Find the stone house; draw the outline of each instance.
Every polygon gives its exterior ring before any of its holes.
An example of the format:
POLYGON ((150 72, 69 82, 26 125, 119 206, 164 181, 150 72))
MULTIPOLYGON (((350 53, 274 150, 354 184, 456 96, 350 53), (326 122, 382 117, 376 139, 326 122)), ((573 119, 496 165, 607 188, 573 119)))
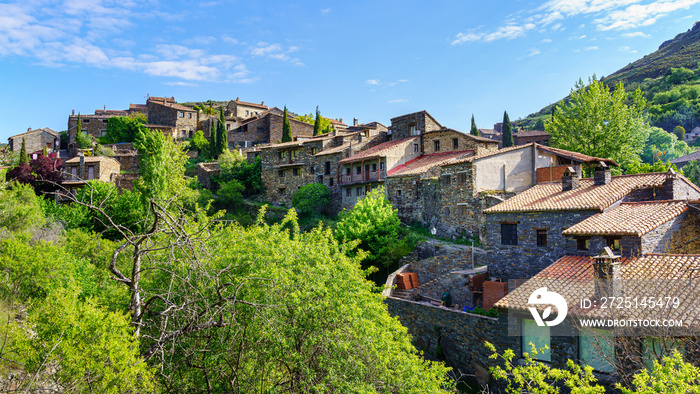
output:
MULTIPOLYGON (((389 128, 389 133, 392 139, 402 139, 417 136, 421 136, 425 133, 442 129, 443 128, 426 110, 399 116, 391 119, 391 125, 389 128)), ((423 146, 422 136, 419 140, 419 144, 422 149, 423 146)))
POLYGON ((690 162, 700 160, 700 150, 696 150, 695 152, 688 154, 672 160, 670 162, 671 164, 675 164, 678 169, 680 169, 690 162))
POLYGON ((545 131, 535 130, 519 130, 514 133, 513 137, 515 145, 523 145, 531 143, 537 143, 541 145, 548 145, 551 138, 551 135, 545 131))
POLYGON ((700 126, 694 128, 690 131, 685 133, 685 141, 689 143, 696 139, 696 138, 700 137, 700 126))
POLYGON ((80 155, 64 162, 64 179, 63 186, 72 191, 74 191, 87 183, 87 181, 95 179, 105 182, 115 182, 120 173, 120 163, 113 158, 101 156, 84 156, 80 155))
POLYGON ((198 125, 197 111, 192 108, 175 103, 174 98, 154 97, 149 97, 147 101, 148 113, 148 124, 152 125, 167 126, 174 128, 173 134, 177 140, 182 140, 193 137, 198 125))
POLYGON ((11 151, 18 152, 21 150, 22 142, 24 139, 26 152, 29 154, 39 151, 43 151, 45 147, 49 153, 59 150, 60 144, 60 140, 59 133, 47 127, 40 129, 33 129, 29 128, 26 132, 12 136, 8 138, 8 144, 11 151))
POLYGON ((263 112, 268 110, 270 108, 268 106, 264 105, 264 101, 259 104, 255 103, 241 101, 237 96, 236 100, 232 100, 227 104, 225 112, 226 117, 236 118, 242 120, 249 119, 263 113, 263 112))
POLYGON ((320 183, 328 186, 331 192, 332 209, 336 210, 340 208, 341 194, 338 169, 340 161, 356 150, 366 149, 375 145, 386 139, 386 132, 370 133, 368 138, 364 132, 343 133, 337 132, 312 137, 302 138, 291 142, 261 146, 257 149, 247 152, 248 160, 253 160, 256 154, 260 156, 262 161, 262 179, 266 189, 266 199, 271 202, 284 205, 290 205, 294 193, 302 186, 312 183, 320 183))
POLYGON ((448 236, 479 235, 483 225, 483 210, 501 202, 515 193, 523 191, 538 183, 560 180, 563 172, 569 165, 579 166, 584 163, 597 163, 600 159, 573 152, 547 147, 534 143, 495 150, 495 142, 491 142, 491 148, 485 149, 475 155, 443 164, 440 176, 440 194, 437 220, 433 222, 440 233, 448 236))
POLYGON ((350 209, 372 189, 383 185, 389 171, 420 156, 419 144, 420 136, 415 136, 398 139, 393 139, 345 158, 339 161, 338 176, 338 182, 342 188, 342 207, 350 209))
POLYGON ((573 249, 575 242, 584 242, 565 236, 563 232, 588 218, 614 209, 624 202, 683 200, 694 200, 700 198, 700 189, 686 178, 673 172, 610 176, 609 166, 600 165, 595 169, 593 178, 580 179, 580 168, 570 167, 564 173, 561 182, 540 183, 495 206, 484 210, 485 221, 482 239, 490 255, 489 270, 492 276, 504 278, 530 278, 573 249))
MULTIPOLYGON (((262 112, 254 117, 243 122, 235 129, 228 132, 229 147, 235 146, 245 148, 260 144, 271 143, 273 144, 278 143, 282 140, 283 120, 283 111, 276 107, 262 112)), ((293 139, 308 138, 313 136, 313 125, 296 120, 296 116, 288 111, 288 115, 293 139)))
POLYGON ((684 353, 685 360, 697 365, 700 361, 697 335, 699 322, 695 306, 699 295, 694 289, 688 290, 687 286, 694 272, 700 269, 700 255, 650 254, 634 257, 615 256, 610 249, 598 256, 565 255, 513 290, 495 305, 503 314, 508 314, 508 333, 518 339, 519 346, 512 349, 518 354, 531 351, 530 342, 543 351, 533 357, 557 367, 564 367, 569 358, 582 365, 591 365, 597 377, 604 382, 650 367, 654 359, 667 355, 675 348, 684 353), (530 310, 533 306, 541 314, 548 304, 534 304, 530 302, 532 294, 543 287, 562 296, 568 307, 568 315, 562 323, 552 326, 537 324, 530 310), (599 306, 610 303, 612 297, 638 301, 660 296, 672 298, 678 297, 678 306, 663 311, 633 307, 620 309, 599 306), (665 320, 683 320, 682 328, 645 328, 641 324, 637 327, 615 328, 606 325, 605 321, 633 319, 637 320, 658 319, 662 316, 665 320), (602 322, 596 329, 583 327, 582 320, 602 322), (615 286, 606 286, 609 279, 615 280, 615 286), (582 300, 591 301, 587 305, 582 300))
POLYGON ((107 125, 109 118, 116 117, 128 116, 129 112, 127 111, 113 110, 96 110, 94 115, 75 115, 75 113, 69 116, 67 129, 68 137, 68 150, 70 155, 73 156, 77 155, 77 143, 76 139, 78 118, 80 117, 81 123, 81 129, 82 133, 89 135, 96 139, 106 135, 107 131, 107 125))

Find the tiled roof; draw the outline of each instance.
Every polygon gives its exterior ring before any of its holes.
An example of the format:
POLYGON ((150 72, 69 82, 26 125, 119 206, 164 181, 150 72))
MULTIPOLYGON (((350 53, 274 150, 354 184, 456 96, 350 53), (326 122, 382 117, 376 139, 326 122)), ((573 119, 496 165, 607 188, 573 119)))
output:
POLYGON ((643 308, 622 308, 614 310, 595 307, 583 310, 580 306, 580 299, 595 299, 595 286, 593 265, 594 257, 586 256, 564 256, 512 291, 505 297, 497 302, 493 307, 526 312, 529 307, 536 307, 539 311, 549 306, 545 304, 534 305, 528 303, 531 294, 537 289, 546 287, 548 291, 557 293, 564 297, 569 308, 568 314, 596 318, 604 318, 613 316, 617 319, 648 318, 650 314, 656 314, 655 318, 659 318, 659 313, 663 313, 664 319, 679 318, 684 321, 684 327, 700 325, 698 318, 699 307, 697 303, 698 291, 693 287, 678 286, 681 279, 687 284, 691 277, 698 281, 696 270, 700 269, 700 255, 649 254, 641 257, 627 258, 621 257, 619 292, 633 301, 635 297, 679 297, 680 305, 676 308, 667 308, 662 311, 643 308))
POLYGON ((615 176, 611 177, 611 181, 604 185, 594 185, 591 178, 581 179, 578 188, 562 192, 562 182, 546 183, 536 185, 497 205, 485 210, 484 213, 515 212, 554 211, 565 210, 597 210, 602 211, 634 190, 651 187, 661 187, 669 176, 665 173, 642 174, 615 176))
POLYGON ((641 236, 683 213, 688 209, 688 201, 650 201, 648 202, 635 202, 623 203, 619 206, 606 212, 597 214, 582 221, 561 232, 565 235, 626 235, 641 236))
POLYGON ((130 110, 131 109, 147 109, 147 105, 145 104, 133 104, 133 103, 129 105, 130 110))
POLYGON ((422 174, 434 167, 442 165, 452 160, 466 155, 473 154, 473 150, 467 150, 463 151, 449 152, 436 153, 428 155, 424 155, 409 161, 390 170, 387 174, 387 176, 394 177, 409 176, 422 174))
POLYGON ((179 110, 192 112, 196 112, 194 109, 180 104, 169 102, 165 103, 157 100, 150 100, 155 104, 170 108, 178 109, 179 110))
POLYGON ((481 134, 487 134, 500 135, 503 134, 498 132, 493 129, 478 129, 481 134))
POLYGON ((238 100, 238 98, 235 100, 231 100, 234 102, 239 105, 254 107, 265 109, 268 109, 268 106, 264 105, 264 102, 260 104, 242 101, 238 100))
POLYGON ((326 149, 319 152, 314 155, 315 156, 321 156, 339 153, 347 150, 352 144, 348 143, 342 145, 326 149))
POLYGON ((494 144, 497 144, 498 142, 488 138, 484 137, 471 135, 472 134, 462 132, 458 130, 442 127, 444 128, 438 129, 440 130, 435 130, 424 133, 425 137, 426 136, 432 133, 447 132, 454 132, 478 141, 494 144))
POLYGON ((379 157, 386 155, 388 151, 402 144, 418 141, 418 136, 401 139, 388 141, 375 146, 360 152, 350 157, 343 159, 339 163, 353 162, 360 159, 379 157))
MULTIPOLYGON (((110 157, 102 156, 84 156, 84 162, 87 163, 103 162, 108 161, 113 161, 118 163, 116 160, 110 157)), ((80 156, 76 156, 76 157, 70 159, 64 162, 67 164, 71 164, 80 163, 80 156)))
POLYGON ((327 118, 323 117, 327 120, 332 124, 334 124, 340 126, 340 125, 347 126, 346 124, 340 121, 331 118, 327 118))
POLYGON ((700 160, 700 150, 698 150, 694 152, 687 155, 682 156, 678 158, 674 159, 670 161, 672 164, 681 164, 689 162, 689 161, 700 160))
POLYGON ((537 130, 522 130, 515 133, 515 136, 524 137, 544 136, 543 137, 551 136, 549 132, 537 130))
POLYGON ((603 161, 609 165, 618 166, 618 164, 614 161, 609 159, 599 158, 561 149, 553 148, 535 143, 536 142, 531 142, 531 143, 503 148, 495 151, 489 151, 451 163, 449 164, 457 164, 467 162, 471 162, 485 158, 516 150, 521 149, 530 148, 534 145, 539 149, 573 161, 584 163, 591 163, 603 161))
POLYGON ((59 133, 47 127, 39 129, 32 129, 20 134, 14 135, 8 138, 9 139, 13 139, 27 134, 39 132, 45 132, 55 136, 59 136, 59 133))

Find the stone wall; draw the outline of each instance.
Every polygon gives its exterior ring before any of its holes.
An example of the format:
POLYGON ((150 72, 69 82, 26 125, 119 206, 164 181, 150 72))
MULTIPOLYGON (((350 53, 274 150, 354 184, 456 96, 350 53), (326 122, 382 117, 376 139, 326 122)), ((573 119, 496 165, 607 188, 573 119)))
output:
POLYGON ((390 314, 397 317, 408 330, 413 339, 413 343, 416 348, 434 357, 442 356, 447 364, 454 368, 457 376, 461 374, 476 375, 478 381, 483 384, 487 382, 489 377, 488 368, 496 364, 488 357, 492 354, 484 345, 486 341, 492 343, 501 354, 507 349, 512 349, 517 352, 521 348, 520 337, 514 336, 508 336, 507 315, 502 314, 497 318, 491 318, 462 312, 445 308, 432 306, 421 303, 387 297, 385 300, 390 314))
POLYGON ((438 123, 425 111, 424 111, 414 113, 401 116, 391 119, 391 124, 390 128, 392 133, 392 139, 396 140, 397 139, 407 138, 418 134, 418 132, 425 133, 438 130, 443 127, 438 123), (412 133, 410 130, 416 130, 412 133))
POLYGON ((242 145, 253 146, 263 143, 270 143, 270 136, 269 132, 270 128, 270 115, 257 119, 249 122, 233 130, 228 132, 228 137, 229 145, 244 146, 242 145))
POLYGON ((122 173, 123 172, 138 173, 140 169, 139 162, 139 157, 137 151, 127 151, 119 150, 121 151, 116 151, 112 157, 120 163, 122 173))
POLYGON ((653 253, 669 253, 672 246, 678 242, 674 239, 684 225, 687 220, 689 215, 687 211, 666 222, 649 232, 643 235, 641 241, 641 249, 644 254, 653 253))
POLYGON ((118 188, 133 191, 134 189, 134 184, 135 180, 139 178, 139 174, 120 174, 115 177, 115 183, 118 188))
MULTIPOLYGON (((269 115, 269 142, 274 143, 278 143, 282 141, 283 125, 283 116, 281 116, 270 113, 269 115)), ((292 119, 289 119, 292 136, 293 138, 300 137, 309 137, 313 136, 313 131, 314 125, 292 119)))
POLYGON ((299 146, 288 146, 280 149, 268 148, 261 149, 262 170, 262 179, 266 192, 265 198, 268 201, 278 205, 291 205, 292 198, 294 194, 300 187, 313 182, 316 178, 313 156, 309 147, 299 146))
POLYGON ((212 183, 211 178, 214 176, 219 175, 221 170, 217 162, 213 162, 209 163, 198 163, 197 172, 197 177, 198 181, 203 188, 212 189, 212 183))
POLYGON ((197 115, 195 110, 176 104, 164 104, 151 100, 147 101, 148 109, 148 123, 155 125, 169 126, 174 128, 175 138, 182 139, 191 138, 197 130, 197 115))
POLYGON ((434 153, 456 151, 472 150, 476 154, 484 153, 490 151, 498 150, 498 143, 488 143, 476 140, 469 135, 448 129, 440 129, 442 130, 432 131, 423 135, 423 153, 427 155, 434 153), (436 141, 439 146, 439 150, 436 150, 436 141))
POLYGON ((423 205, 424 201, 421 195, 422 189, 420 175, 414 175, 416 176, 390 177, 387 178, 385 184, 387 192, 387 197, 393 206, 398 211, 398 215, 402 222, 407 223, 421 222, 423 217, 423 205))
POLYGON ((21 150, 23 139, 25 144, 25 149, 28 154, 38 151, 42 151, 46 146, 48 154, 58 150, 59 146, 58 145, 59 140, 58 133, 53 134, 43 129, 35 129, 19 135, 10 137, 9 139, 10 151, 18 152, 21 150))
POLYGON ((575 246, 575 241, 562 236, 563 230, 597 213, 597 211, 559 211, 555 212, 527 212, 505 213, 491 213, 485 214, 485 232, 481 235, 489 255, 489 271, 493 277, 507 279, 530 278, 566 254, 572 242, 575 246), (501 237, 501 223, 517 224, 517 245, 503 245, 501 237), (547 230, 547 246, 537 246, 537 230, 547 230))

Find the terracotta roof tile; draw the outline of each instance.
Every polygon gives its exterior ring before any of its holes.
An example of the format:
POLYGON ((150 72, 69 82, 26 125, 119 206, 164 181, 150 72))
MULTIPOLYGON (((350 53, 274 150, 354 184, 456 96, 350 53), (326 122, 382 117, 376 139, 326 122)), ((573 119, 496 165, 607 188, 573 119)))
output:
MULTIPOLYGON (((108 161, 112 161, 117 163, 119 162, 110 157, 102 156, 84 156, 84 162, 87 163, 104 162, 108 161)), ((76 156, 76 157, 70 159, 64 162, 67 164, 72 164, 79 163, 80 161, 80 156, 76 156)))
POLYGON ((617 166, 619 165, 614 161, 609 159, 599 158, 561 149, 553 148, 535 143, 535 141, 527 144, 508 147, 493 151, 485 152, 481 154, 461 160, 451 164, 457 164, 467 162, 471 162, 485 158, 508 152, 520 149, 530 148, 534 145, 539 149, 556 155, 565 158, 578 162, 585 163, 590 163, 602 161, 607 163, 608 165, 617 166))
POLYGON ((678 158, 674 159, 670 161, 672 164, 681 164, 689 162, 689 161, 700 160, 700 150, 698 150, 694 152, 687 155, 682 156, 678 158))
POLYGON ((457 130, 449 128, 444 127, 442 128, 437 130, 433 130, 425 133, 423 134, 426 135, 433 133, 446 132, 454 132, 478 141, 494 144, 498 143, 492 139, 484 137, 478 136, 474 136, 474 135, 457 130))
POLYGON ((418 140, 418 136, 401 139, 388 141, 380 144, 373 147, 360 152, 350 157, 344 159, 339 162, 340 163, 352 162, 360 159, 378 157, 385 155, 389 152, 388 151, 402 144, 407 144, 418 140))
POLYGON ((241 101, 237 99, 238 100, 231 100, 234 102, 239 105, 247 106, 265 109, 268 109, 269 107, 263 104, 252 103, 250 102, 241 101))
POLYGON ((515 136, 524 137, 544 136, 543 137, 551 136, 551 134, 545 131, 537 130, 522 130, 515 133, 514 134, 515 136))
POLYGON ((448 152, 436 153, 428 155, 424 155, 409 161, 390 170, 386 176, 393 177, 409 176, 421 174, 435 167, 443 165, 448 162, 466 155, 473 154, 473 150, 466 150, 464 151, 448 152))
POLYGON ((162 106, 170 108, 178 109, 179 110, 192 112, 196 112, 194 109, 180 104, 169 102, 165 103, 157 100, 151 100, 153 103, 162 106))
POLYGON ((530 295, 537 289, 544 287, 563 296, 567 302, 569 315, 592 318, 641 319, 659 319, 659 313, 663 313, 663 319, 680 319, 684 321, 684 328, 700 326, 700 306, 696 303, 700 294, 697 286, 679 286, 681 280, 686 283, 693 278, 697 281, 697 274, 693 273, 700 268, 700 255, 649 254, 641 257, 627 258, 620 258, 620 293, 631 300, 644 297, 679 297, 680 305, 676 308, 667 308, 662 311, 652 308, 637 308, 605 309, 598 307, 580 309, 580 299, 595 299, 595 285, 593 265, 594 257, 586 256, 564 256, 518 287, 514 289, 505 297, 497 302, 493 307, 526 312, 530 306, 542 311, 549 305, 533 305, 528 303, 530 295))
POLYGON ((612 176, 610 182, 604 185, 593 185, 593 179, 589 178, 580 180, 578 188, 567 191, 562 191, 562 182, 546 183, 536 185, 499 204, 484 211, 485 213, 514 212, 556 211, 565 210, 597 210, 602 211, 634 190, 651 187, 662 187, 669 175, 665 173, 649 173, 632 175, 612 176))
POLYGON ((609 211, 597 214, 578 223, 563 231, 563 235, 626 235, 641 236, 683 213, 688 209, 688 201, 652 201, 648 202, 637 202, 623 203, 619 206, 609 211))

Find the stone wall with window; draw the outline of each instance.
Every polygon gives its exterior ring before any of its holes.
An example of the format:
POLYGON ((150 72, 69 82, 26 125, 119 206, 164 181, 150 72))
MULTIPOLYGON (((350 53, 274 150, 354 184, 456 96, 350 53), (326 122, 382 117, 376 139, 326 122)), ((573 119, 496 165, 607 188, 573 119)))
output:
POLYGON ((400 116, 391 119, 391 124, 390 128, 393 140, 406 138, 424 133, 441 129, 443 127, 436 121, 425 111, 424 111, 414 113, 400 116))
POLYGON ((588 211, 528 212, 504 213, 486 213, 482 240, 489 253, 489 271, 492 276, 506 279, 529 278, 576 248, 575 240, 561 235, 563 230, 599 212, 590 210, 588 211), (510 238, 504 239, 504 231, 515 231, 514 243, 510 238))
POLYGON ((427 155, 435 153, 460 151, 469 150, 473 150, 475 154, 479 154, 497 150, 499 144, 479 141, 469 135, 449 129, 442 129, 424 134, 423 139, 423 153, 427 155))
POLYGON ((281 205, 291 205, 292 198, 295 192, 302 186, 314 182, 315 176, 312 172, 311 165, 314 164, 313 156, 310 148, 299 145, 276 149, 272 148, 262 149, 260 155, 262 162, 262 180, 265 187, 266 200, 274 204, 281 205))

